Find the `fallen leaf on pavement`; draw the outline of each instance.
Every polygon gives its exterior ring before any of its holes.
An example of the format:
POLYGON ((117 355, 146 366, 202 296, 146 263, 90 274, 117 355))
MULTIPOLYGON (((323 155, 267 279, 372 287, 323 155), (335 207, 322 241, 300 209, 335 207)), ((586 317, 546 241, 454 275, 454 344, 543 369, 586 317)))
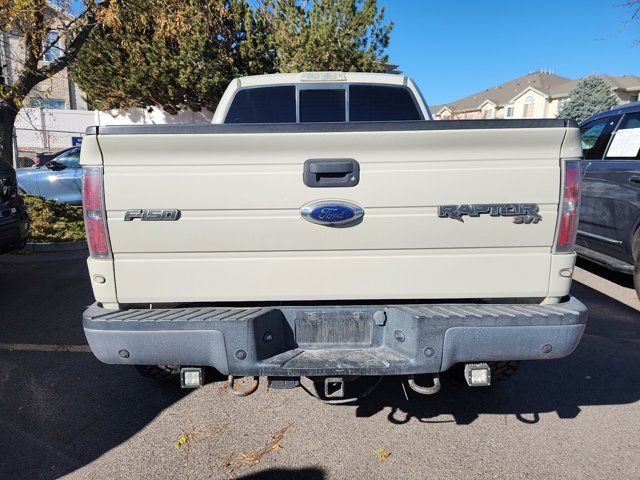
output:
POLYGON ((374 452, 375 456, 376 454, 378 460, 381 462, 386 460, 391 454, 391 452, 383 450, 384 449, 378 449, 374 450, 374 452))
POLYGON ((214 429, 193 429, 182 434, 178 438, 174 445, 176 449, 180 449, 180 448, 188 443, 193 441, 202 440, 213 437, 218 435, 224 431, 227 425, 223 425, 214 429))

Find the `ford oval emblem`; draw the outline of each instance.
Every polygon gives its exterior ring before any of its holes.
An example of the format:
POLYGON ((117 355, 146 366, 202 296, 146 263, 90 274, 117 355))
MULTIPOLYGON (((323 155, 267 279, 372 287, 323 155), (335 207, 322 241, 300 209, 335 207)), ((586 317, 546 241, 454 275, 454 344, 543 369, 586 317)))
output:
POLYGON ((355 204, 347 201, 335 200, 331 201, 319 201, 310 203, 302 207, 301 212, 302 217, 308 221, 316 224, 333 227, 341 227, 352 226, 361 222, 364 212, 362 208, 355 204))

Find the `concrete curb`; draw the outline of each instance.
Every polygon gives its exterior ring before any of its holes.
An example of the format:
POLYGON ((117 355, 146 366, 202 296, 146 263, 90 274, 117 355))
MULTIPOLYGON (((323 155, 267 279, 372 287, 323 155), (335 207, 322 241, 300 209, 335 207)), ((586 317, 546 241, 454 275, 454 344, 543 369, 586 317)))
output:
POLYGON ((23 250, 29 252, 66 252, 86 250, 88 248, 86 241, 75 241, 51 243, 27 243, 23 250))

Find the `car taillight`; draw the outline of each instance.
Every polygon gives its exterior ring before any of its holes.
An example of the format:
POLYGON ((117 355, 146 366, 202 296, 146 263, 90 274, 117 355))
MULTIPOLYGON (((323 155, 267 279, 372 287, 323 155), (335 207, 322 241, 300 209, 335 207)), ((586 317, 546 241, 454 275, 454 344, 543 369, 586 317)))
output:
POLYGON ((83 167, 83 206, 85 226, 89 251, 92 258, 106 259, 111 258, 111 251, 107 226, 105 205, 104 201, 103 178, 103 171, 102 167, 83 167))
POLYGON ((563 188, 561 194, 555 252, 570 252, 574 251, 578 227, 580 199, 580 160, 567 160, 563 162, 563 188))

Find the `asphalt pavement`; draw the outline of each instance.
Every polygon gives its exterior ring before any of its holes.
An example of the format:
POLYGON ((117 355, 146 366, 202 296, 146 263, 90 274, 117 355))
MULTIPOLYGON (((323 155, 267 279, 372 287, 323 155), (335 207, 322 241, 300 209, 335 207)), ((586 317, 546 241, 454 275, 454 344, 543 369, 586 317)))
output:
POLYGON ((583 263, 576 273, 572 292, 590 308, 588 327, 578 349, 566 359, 523 363, 514 378, 486 389, 470 389, 454 378, 444 378, 441 393, 427 397, 412 393, 398 378, 386 378, 372 395, 353 405, 324 405, 301 390, 268 390, 263 384, 253 396, 239 399, 226 391, 224 379, 215 377, 201 389, 188 391, 140 377, 133 368, 100 364, 87 350, 81 324, 82 309, 92 301, 83 252, 0 256, 0 478, 146 478, 341 479, 524 478, 640 478, 640 306, 629 279, 583 263))

